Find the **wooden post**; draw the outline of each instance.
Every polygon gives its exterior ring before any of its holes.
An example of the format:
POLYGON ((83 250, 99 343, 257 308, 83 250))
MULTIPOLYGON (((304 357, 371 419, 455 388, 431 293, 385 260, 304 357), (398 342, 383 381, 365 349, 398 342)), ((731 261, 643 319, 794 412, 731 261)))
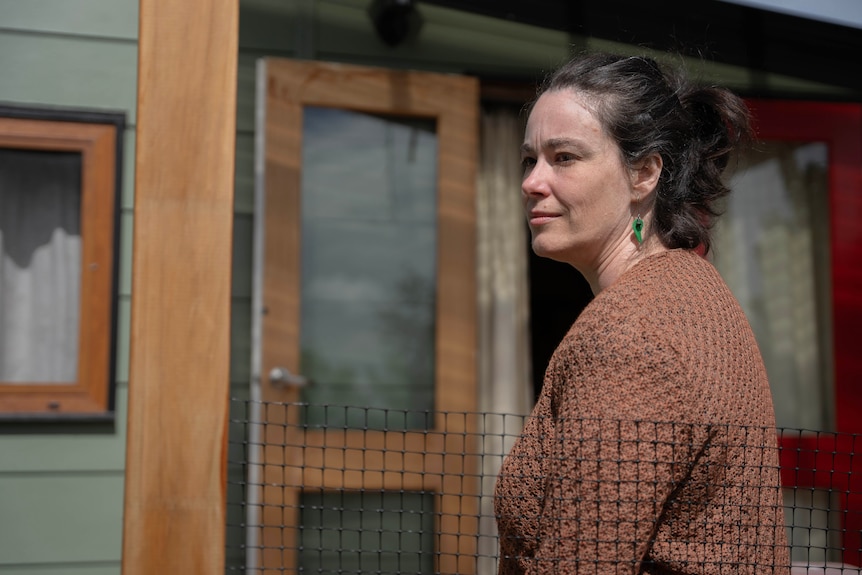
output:
POLYGON ((226 450, 229 386, 230 285, 232 240, 238 24, 237 0, 140 0, 137 130, 128 432, 122 573, 126 575, 150 575, 156 573, 210 574, 224 572, 226 497, 226 450))

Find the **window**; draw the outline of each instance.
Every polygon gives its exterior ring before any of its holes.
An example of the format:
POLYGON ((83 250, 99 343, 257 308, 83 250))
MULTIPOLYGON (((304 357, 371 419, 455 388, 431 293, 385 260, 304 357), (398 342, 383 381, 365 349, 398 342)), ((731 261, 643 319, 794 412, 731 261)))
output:
POLYGON ((120 178, 121 139, 125 122, 123 114, 45 110, 0 106, 0 418, 87 417, 112 417, 113 404, 115 320, 116 312, 118 197, 120 178))

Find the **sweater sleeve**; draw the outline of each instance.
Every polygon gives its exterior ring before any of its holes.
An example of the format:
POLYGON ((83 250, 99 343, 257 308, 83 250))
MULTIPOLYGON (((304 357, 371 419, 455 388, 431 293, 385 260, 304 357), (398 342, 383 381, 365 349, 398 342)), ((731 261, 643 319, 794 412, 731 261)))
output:
POLYGON ((624 329, 615 331, 612 337, 606 329, 582 334, 581 340, 559 355, 555 369, 554 436, 539 534, 540 547, 536 555, 539 574, 619 574, 640 573, 642 563, 649 560, 650 550, 663 513, 690 474, 708 442, 709 429, 679 422, 691 421, 684 411, 697 403, 688 396, 685 368, 673 350, 628 338, 624 329))

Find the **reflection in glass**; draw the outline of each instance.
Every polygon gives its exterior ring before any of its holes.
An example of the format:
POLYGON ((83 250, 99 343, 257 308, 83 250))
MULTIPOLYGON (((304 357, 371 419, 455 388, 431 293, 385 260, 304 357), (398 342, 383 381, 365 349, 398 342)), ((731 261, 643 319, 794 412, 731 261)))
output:
POLYGON ((779 426, 809 429, 830 429, 832 420, 831 371, 831 326, 827 159, 827 147, 821 143, 762 142, 743 159, 729 181, 733 192, 727 202, 725 215, 717 223, 713 252, 715 264, 741 304, 754 330, 767 368, 779 426))
POLYGON ((842 562, 842 514, 839 493, 830 490, 794 487, 784 488, 785 522, 789 541, 791 546, 791 561, 818 566, 828 562, 842 562))
POLYGON ((432 494, 405 492, 388 492, 367 490, 360 492, 348 492, 302 493, 299 545, 301 549, 300 570, 309 573, 396 574, 403 573, 432 573, 434 569, 434 545, 435 531, 432 494))
MULTIPOLYGON (((305 402, 383 408, 372 412, 380 417, 332 422, 332 417, 311 408, 307 422, 363 428, 393 428, 385 410, 433 410, 434 379, 434 333, 436 261, 436 193, 437 143, 433 122, 394 119, 338 109, 307 107, 303 115, 301 341, 301 372, 315 383, 305 391, 305 402)), ((426 428, 426 418, 419 415, 416 421, 404 421, 402 428, 426 428)))

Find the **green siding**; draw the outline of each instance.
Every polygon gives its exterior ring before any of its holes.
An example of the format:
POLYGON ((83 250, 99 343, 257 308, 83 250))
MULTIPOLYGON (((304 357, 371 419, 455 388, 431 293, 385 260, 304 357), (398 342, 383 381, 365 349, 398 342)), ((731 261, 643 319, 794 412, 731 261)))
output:
POLYGON ((137 1, 83 0, 40 0, 36 2, 21 2, 17 0, 0 0, 0 25, 5 29, 12 29, 30 32, 54 33, 64 35, 89 36, 137 41, 138 5, 137 1))
MULTIPOLYGON (((131 301, 130 296, 121 296, 118 303, 117 322, 117 356, 115 369, 117 380, 117 409, 118 413, 122 413, 125 400, 125 396, 121 393, 123 390, 123 386, 128 384, 129 374, 130 325, 131 301)), ((125 435, 125 421, 116 421, 117 430, 125 435)))
POLYGON ((123 210, 120 215, 119 246, 120 254, 118 288, 119 294, 128 298, 131 293, 132 271, 131 250, 133 235, 133 212, 130 210, 123 210))
POLYGON ((235 171, 235 211, 237 215, 252 215, 254 210, 254 188, 255 184, 254 165, 254 133, 237 133, 235 145, 236 158, 235 171))
MULTIPOLYGON (((52 36, 0 29, 0 76, 3 80, 0 90, 0 101, 33 104, 126 111, 129 124, 134 124, 136 88, 137 47, 135 42, 126 40, 110 40, 64 36, 52 36)), ((0 12, 0 23, 5 17, 0 12)))
POLYGON ((136 133, 133 126, 128 125, 123 140, 123 163, 122 186, 120 202, 120 208, 130 210, 134 208, 135 147, 135 143, 136 133))
POLYGON ((253 136, 255 125, 255 101, 256 61, 266 54, 256 53, 245 53, 241 46, 238 57, 237 86, 237 130, 238 134, 246 135, 253 140, 253 136))
POLYGON ((231 335, 231 358, 230 365, 231 393, 232 397, 247 397, 247 389, 251 371, 250 367, 251 347, 251 298, 234 298, 231 307, 231 320, 232 324, 231 335))
POLYGON ((232 295, 235 300, 242 300, 250 306, 252 283, 252 262, 250 256, 252 249, 253 218, 251 214, 237 213, 234 220, 234 247, 232 286, 232 295))
POLYGON ((7 575, 118 575, 121 571, 120 563, 117 559, 113 561, 95 562, 90 561, 73 563, 67 562, 60 564, 41 564, 11 565, 3 566, 2 574, 7 575))
POLYGON ((116 420, 112 423, 3 424, 0 428, 0 572, 12 575, 110 575, 120 574, 127 398, 132 212, 133 207, 135 114, 137 63, 137 0, 41 0, 37 2, 0 1, 0 103, 126 112, 128 128, 122 139, 124 143, 120 235, 120 260, 116 420))
MULTIPOLYGON (((50 473, 122 472, 124 468, 125 450, 125 431, 127 396, 127 386, 119 383, 117 391, 118 415, 113 426, 108 424, 86 425, 70 423, 53 426, 41 425, 40 433, 24 434, 0 434, 0 509, 8 495, 1 482, 6 478, 31 473, 45 474, 50 473)), ((4 424, 3 430, 15 429, 16 424, 4 424)), ((7 516, 0 512, 0 524, 5 524, 7 516)), ((0 552, 0 565, 5 558, 0 552)), ((30 423, 29 428, 34 429, 34 425, 30 423)))
POLYGON ((297 1, 287 2, 283 0, 240 0, 240 16, 239 33, 241 50, 257 50, 268 53, 279 50, 283 51, 292 49, 295 38, 295 29, 297 25, 296 14, 297 1))
POLYGON ((121 534, 123 483, 123 471, 106 472, 3 473, 0 477, 0 518, 0 571, 5 572, 7 566, 22 566, 28 564, 55 564, 98 561, 119 561, 121 549, 121 534))

